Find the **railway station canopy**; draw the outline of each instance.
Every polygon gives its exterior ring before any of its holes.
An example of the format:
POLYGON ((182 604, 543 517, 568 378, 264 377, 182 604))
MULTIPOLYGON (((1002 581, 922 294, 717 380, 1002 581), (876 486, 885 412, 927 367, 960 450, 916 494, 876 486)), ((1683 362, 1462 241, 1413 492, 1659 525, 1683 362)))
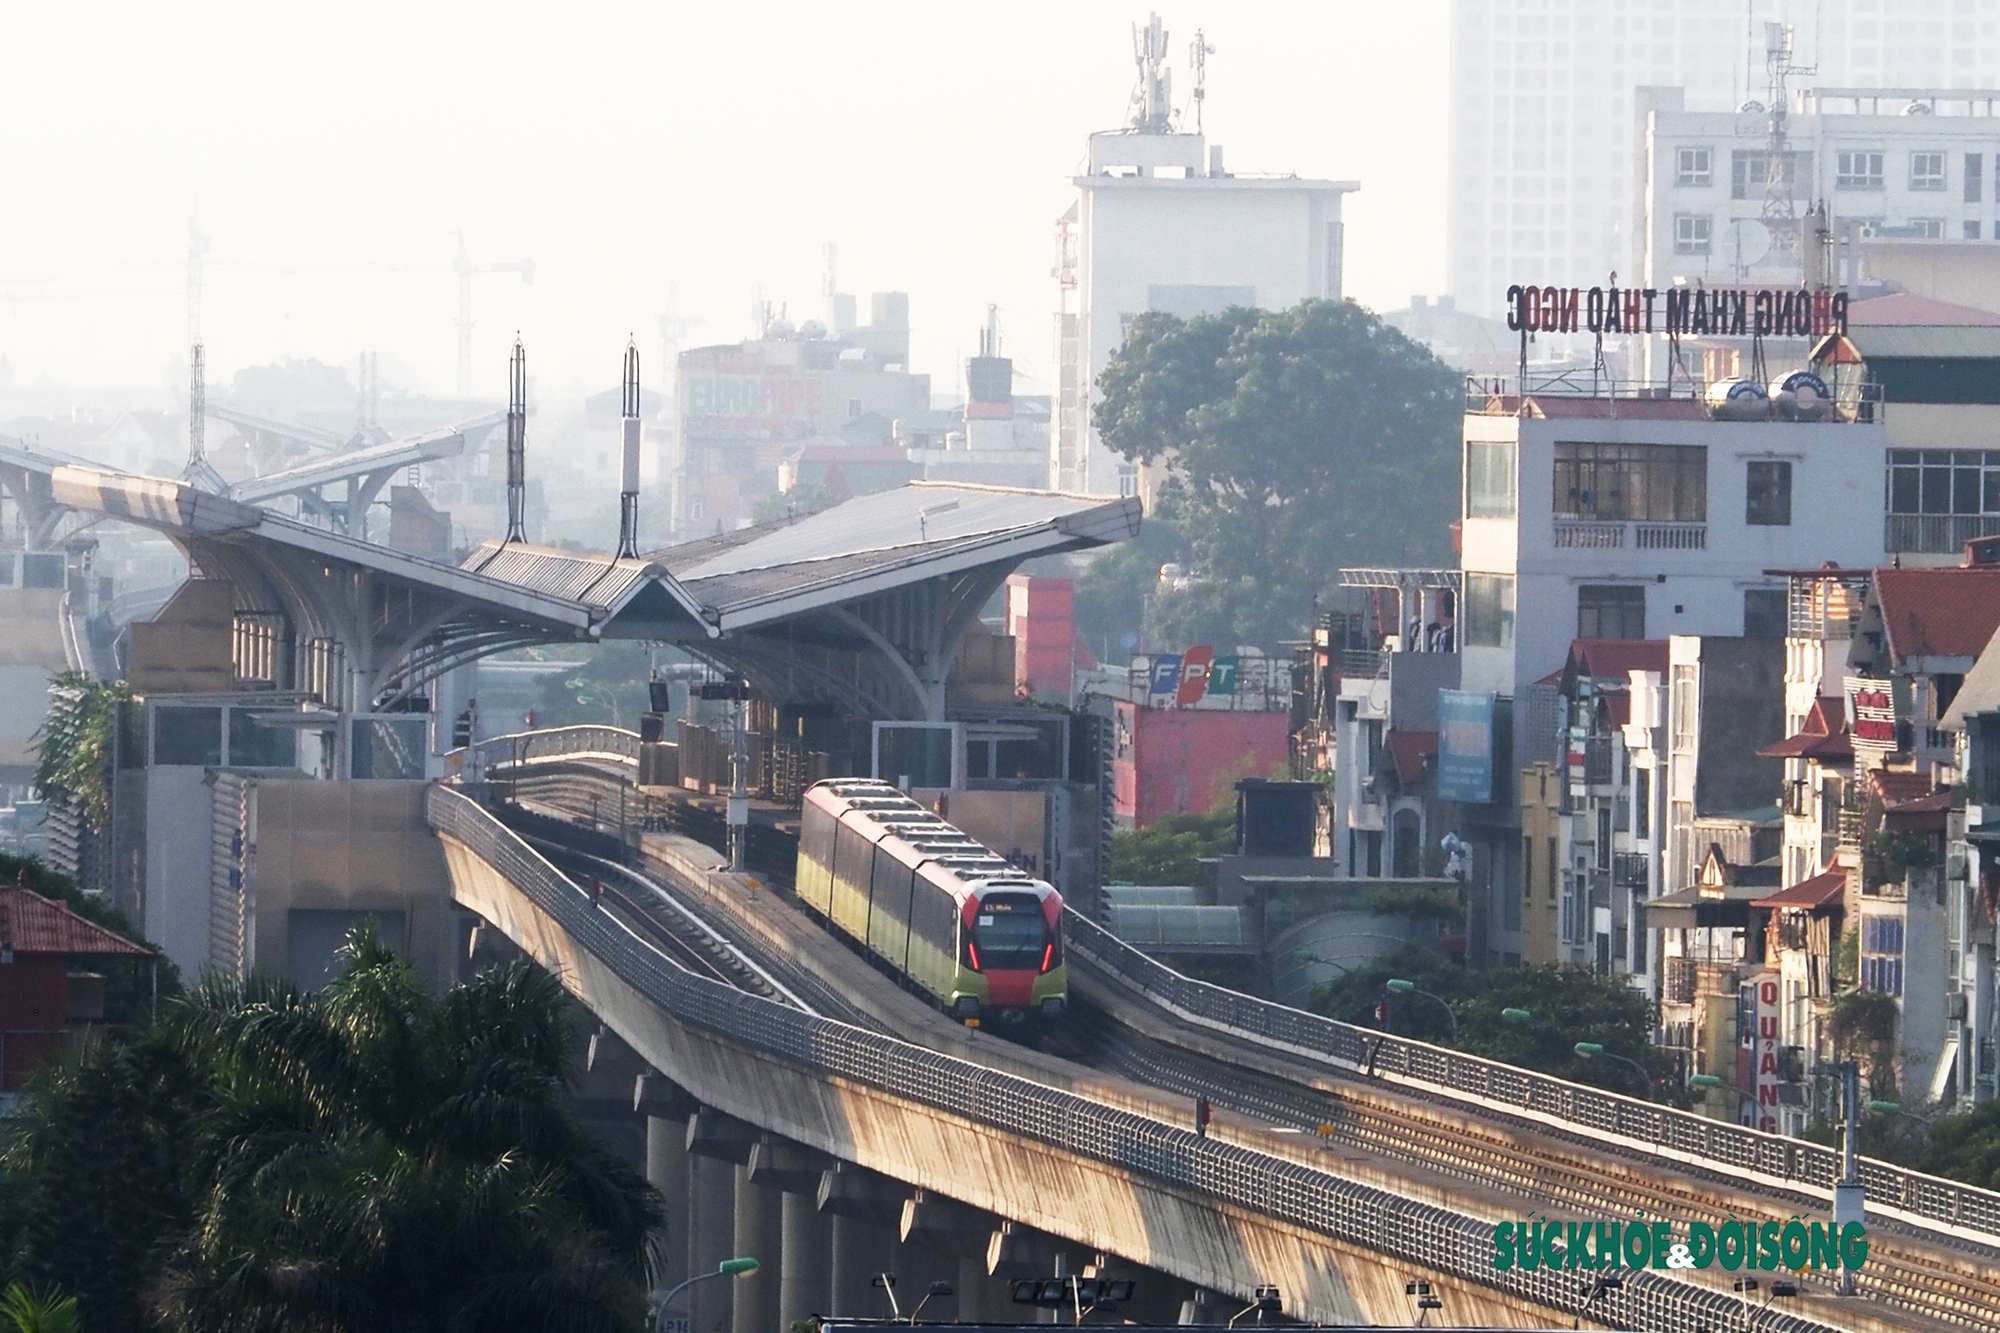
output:
POLYGON ((424 559, 173 480, 115 472, 14 447, 1 462, 0 485, 32 502, 157 530, 183 550, 200 577, 230 582, 239 656, 256 660, 258 676, 236 662, 239 681, 311 692, 331 707, 362 712, 394 703, 454 667, 492 653, 535 644, 623 639, 677 644, 786 703, 826 703, 854 716, 938 721, 959 641, 1009 573, 1026 559, 1111 544, 1137 534, 1138 500, 976 486, 916 484, 855 499, 808 517, 732 532, 626 559, 522 544, 483 543, 456 565, 424 559))

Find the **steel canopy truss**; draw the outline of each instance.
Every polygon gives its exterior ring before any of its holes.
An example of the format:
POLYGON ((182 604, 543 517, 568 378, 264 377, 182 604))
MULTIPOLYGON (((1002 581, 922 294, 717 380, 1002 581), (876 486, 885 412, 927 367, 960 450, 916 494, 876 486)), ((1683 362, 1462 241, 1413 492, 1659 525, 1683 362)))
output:
MULTIPOLYGON (((1023 559, 1122 540, 1138 528, 1137 502, 960 488, 969 502, 1008 507, 989 527, 926 544, 884 547, 866 509, 832 554, 771 546, 748 552, 735 569, 683 584, 661 559, 619 558, 516 545, 476 550, 463 566, 442 564, 295 520, 176 481, 29 457, 26 490, 59 507, 157 530, 178 545, 201 575, 231 584, 239 672, 271 688, 310 691, 335 710, 366 711, 392 703, 461 665, 513 647, 619 638, 676 644, 777 699, 831 705, 850 716, 943 721, 948 681, 962 641, 989 600, 1023 559)), ((940 513, 931 490, 894 500, 940 513)))

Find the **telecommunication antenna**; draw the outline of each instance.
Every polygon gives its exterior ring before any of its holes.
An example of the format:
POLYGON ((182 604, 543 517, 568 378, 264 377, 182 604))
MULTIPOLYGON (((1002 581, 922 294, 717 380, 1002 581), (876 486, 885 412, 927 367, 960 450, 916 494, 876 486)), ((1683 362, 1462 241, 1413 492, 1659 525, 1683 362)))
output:
POLYGON ((624 362, 622 405, 623 454, 620 505, 620 534, 617 554, 619 558, 637 558, 637 547, 641 432, 640 409, 641 400, 639 358, 635 341, 629 340, 624 362))
POLYGON ((1168 35, 1159 16, 1154 12, 1145 28, 1133 25, 1134 58, 1138 69, 1138 82, 1132 97, 1130 127, 1140 133, 1163 134, 1172 133, 1171 74, 1166 65, 1168 35))
POLYGON ((1193 82, 1192 96, 1195 118, 1195 134, 1203 133, 1203 111, 1205 99, 1205 72, 1206 56, 1214 54, 1217 48, 1206 42, 1203 32, 1198 29, 1191 47, 1189 56, 1193 82))
POLYGON ((510 364, 510 398, 507 419, 507 491, 509 524, 505 544, 525 541, 525 450, 526 386, 525 355, 518 333, 510 364))
POLYGON ((226 491, 226 484, 207 460, 205 446, 204 346, 198 339, 191 345, 189 458, 181 479, 199 488, 220 494, 226 491))
POLYGON ((1770 232, 1776 248, 1788 254, 1798 255, 1801 240, 1796 222, 1792 160, 1788 145, 1789 96, 1786 82, 1791 75, 1815 75, 1816 68, 1793 65, 1793 27, 1781 22, 1765 23, 1768 91, 1768 135, 1765 190, 1760 215, 1770 232))

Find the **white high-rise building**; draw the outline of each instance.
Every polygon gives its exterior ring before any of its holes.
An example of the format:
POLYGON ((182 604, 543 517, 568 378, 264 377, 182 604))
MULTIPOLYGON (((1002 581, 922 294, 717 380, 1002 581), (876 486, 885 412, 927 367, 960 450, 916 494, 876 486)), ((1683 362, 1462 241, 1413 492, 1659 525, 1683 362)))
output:
POLYGON ((1303 179, 1291 174, 1232 174, 1224 170, 1222 147, 1207 145, 1201 131, 1181 132, 1179 114, 1170 109, 1165 65, 1166 34, 1157 17, 1135 34, 1141 72, 1129 127, 1090 135, 1087 173, 1074 178, 1078 198, 1058 221, 1058 383, 1050 451, 1051 488, 1080 493, 1136 494, 1137 468, 1103 447, 1089 421, 1095 382, 1138 314, 1161 310, 1186 318, 1238 305, 1280 310, 1308 298, 1342 296, 1342 196, 1359 188, 1358 182, 1303 179))
POLYGON ((1615 270, 1630 273, 1637 250, 1632 232, 1641 186, 1634 96, 1640 87, 1681 87, 1687 111, 1725 111, 1768 99, 1765 22, 1783 22, 1793 27, 1794 87, 1985 88, 2000 86, 2000 0, 1454 0, 1450 51, 1451 109, 1448 202, 1448 284, 1461 309, 1488 316, 1500 315, 1504 290, 1513 281, 1590 287, 1615 270))

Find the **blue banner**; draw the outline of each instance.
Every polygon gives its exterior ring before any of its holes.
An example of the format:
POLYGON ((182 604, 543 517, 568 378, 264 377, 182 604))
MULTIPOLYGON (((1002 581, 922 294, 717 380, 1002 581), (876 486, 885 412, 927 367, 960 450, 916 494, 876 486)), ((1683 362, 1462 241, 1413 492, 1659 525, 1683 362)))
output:
POLYGON ((1493 693, 1441 689, 1438 694, 1439 734, 1438 796, 1443 800, 1480 804, 1492 801, 1493 773, 1493 715, 1497 696, 1493 693))
POLYGON ((1149 693, 1157 695, 1176 695, 1180 687, 1183 657, 1178 654, 1154 656, 1152 663, 1149 693))

